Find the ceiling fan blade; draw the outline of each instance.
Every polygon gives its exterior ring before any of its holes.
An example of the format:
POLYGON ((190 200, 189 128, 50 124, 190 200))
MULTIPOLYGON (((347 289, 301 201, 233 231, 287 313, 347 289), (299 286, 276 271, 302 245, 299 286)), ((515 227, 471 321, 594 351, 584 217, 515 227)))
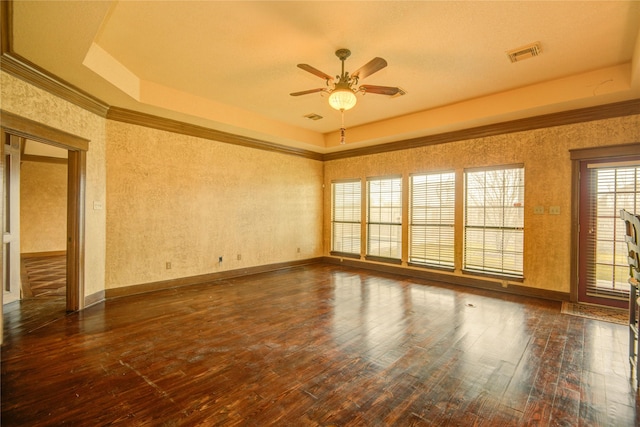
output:
POLYGON ((382 58, 376 57, 360 68, 353 73, 352 74, 353 77, 358 77, 359 79, 363 79, 368 76, 378 71, 387 66, 387 62, 382 58))
POLYGON ((290 93, 291 96, 298 96, 303 95, 320 92, 325 91, 327 90, 324 88, 316 88, 318 89, 314 89, 302 91, 298 92, 290 93))
POLYGON ((298 67, 308 72, 326 80, 331 80, 334 78, 327 74, 307 64, 297 64, 298 67))
POLYGON ((366 93, 364 94, 369 93, 387 95, 395 95, 401 91, 401 89, 397 87, 380 86, 372 85, 362 85, 358 88, 366 93))

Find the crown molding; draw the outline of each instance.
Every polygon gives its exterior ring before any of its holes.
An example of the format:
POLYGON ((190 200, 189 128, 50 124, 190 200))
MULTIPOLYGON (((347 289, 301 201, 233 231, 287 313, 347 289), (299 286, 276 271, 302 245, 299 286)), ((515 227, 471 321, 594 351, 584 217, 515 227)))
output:
POLYGON ((14 53, 10 53, 4 52, 0 58, 0 69, 5 72, 78 106, 102 117, 106 117, 109 106, 105 103, 98 99, 67 82, 57 77, 36 65, 14 53))
POLYGON ((236 145, 278 153, 292 155, 315 160, 322 161, 322 154, 307 150, 282 145, 213 129, 135 111, 112 106, 108 111, 106 118, 112 120, 156 129, 236 145))
POLYGON ((322 161, 322 154, 307 150, 295 148, 220 131, 148 114, 110 106, 87 93, 58 78, 18 55, 4 52, 0 57, 0 69, 35 86, 91 112, 108 119, 208 139, 236 145, 307 158, 322 161))
POLYGON ((13 50, 13 0, 0 0, 0 70, 4 71, 35 86, 100 116, 105 117, 109 106, 100 100, 52 74, 17 54, 13 50))
POLYGON ((308 150, 295 148, 217 130, 135 111, 111 106, 88 93, 61 79, 13 52, 12 39, 12 0, 0 0, 0 69, 33 85, 91 112, 108 119, 247 147, 323 161, 327 161, 402 150, 471 139, 604 119, 640 114, 640 99, 636 99, 610 104, 567 111, 466 129, 393 142, 367 147, 323 154, 308 150))
POLYGON ((618 117, 640 114, 640 98, 627 101, 543 115, 477 127, 399 141, 367 147, 331 153, 323 154, 323 160, 325 161, 355 157, 408 149, 465 140, 538 129, 618 117))
MULTIPOLYGON (((86 92, 65 81, 17 54, 13 50, 13 30, 12 26, 13 0, 0 0, 0 69, 32 85, 59 97, 99 116, 112 120, 159 129, 247 147, 285 154, 293 155, 320 161, 323 155, 308 150, 298 149, 190 124, 111 106, 86 92)), ((5 119, 3 124, 8 125, 15 117, 7 112, 3 112, 5 119)))

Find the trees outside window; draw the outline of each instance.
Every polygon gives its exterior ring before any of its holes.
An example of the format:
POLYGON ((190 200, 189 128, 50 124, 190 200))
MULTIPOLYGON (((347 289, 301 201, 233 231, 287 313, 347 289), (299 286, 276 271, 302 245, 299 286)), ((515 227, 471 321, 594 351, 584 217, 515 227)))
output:
POLYGON ((508 167, 507 168, 470 170, 465 171, 465 199, 464 270, 489 273, 518 277, 523 277, 524 200, 524 167, 508 167))

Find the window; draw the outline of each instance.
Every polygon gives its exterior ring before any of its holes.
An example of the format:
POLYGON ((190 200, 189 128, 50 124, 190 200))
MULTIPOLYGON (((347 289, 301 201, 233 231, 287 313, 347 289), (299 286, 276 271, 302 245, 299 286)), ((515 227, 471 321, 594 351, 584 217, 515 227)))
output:
POLYGON ((455 201, 455 173, 450 171, 445 173, 437 173, 414 175, 411 178, 410 220, 409 233, 410 242, 409 253, 409 262, 413 263, 446 267, 454 267, 454 223, 455 201))
POLYGON ((513 167, 515 168, 471 170, 465 171, 465 219, 464 270, 483 272, 518 277, 523 277, 524 194, 524 167, 513 167))
POLYGON ((391 177, 389 178, 373 178, 368 180, 367 251, 367 256, 401 260, 402 252, 402 177, 391 177))
POLYGON ((353 181, 332 182, 332 252, 360 255, 361 249, 361 180, 351 180, 353 181))

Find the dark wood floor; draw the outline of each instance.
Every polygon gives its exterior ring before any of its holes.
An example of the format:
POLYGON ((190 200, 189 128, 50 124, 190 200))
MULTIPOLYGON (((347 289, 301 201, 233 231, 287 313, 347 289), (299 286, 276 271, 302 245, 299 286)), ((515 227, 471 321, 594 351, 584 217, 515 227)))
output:
POLYGON ((561 314, 559 303, 447 286, 319 264, 273 273, 110 300, 69 316, 51 306, 55 321, 43 314, 43 323, 22 324, 30 304, 15 303, 5 311, 6 330, 2 350, 2 425, 154 425, 405 426, 409 425, 442 426, 638 426, 638 399, 630 381, 627 357, 627 330, 625 326, 561 314))

